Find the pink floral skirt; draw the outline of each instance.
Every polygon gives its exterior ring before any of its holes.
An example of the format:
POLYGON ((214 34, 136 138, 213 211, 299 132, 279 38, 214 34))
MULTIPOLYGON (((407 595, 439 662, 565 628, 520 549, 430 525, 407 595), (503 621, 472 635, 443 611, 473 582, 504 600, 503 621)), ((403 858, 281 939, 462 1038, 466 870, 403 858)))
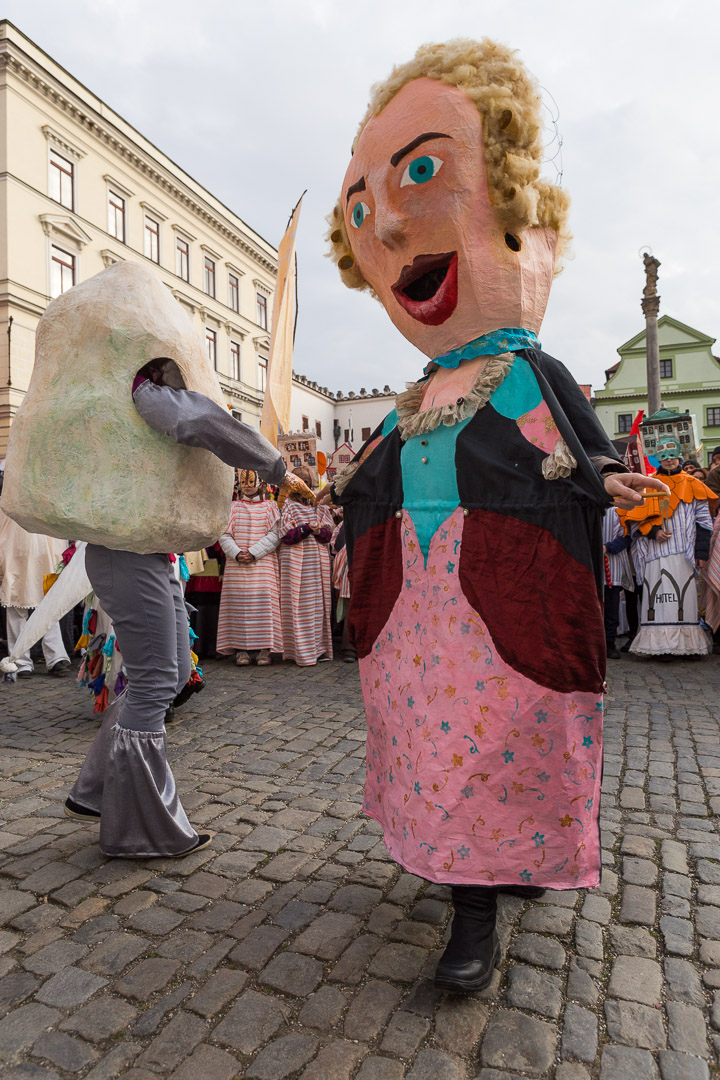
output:
MULTIPOLYGON (((434 882, 458 884, 529 884, 557 889, 597 886, 600 874, 599 813, 602 749, 602 702, 596 694, 554 692, 513 670, 498 654, 486 625, 464 597, 458 576, 464 517, 459 507, 434 534, 425 566, 410 515, 402 516, 404 586, 387 622, 360 669, 368 722, 365 812, 381 823, 389 852, 406 870, 434 882)), ((516 628, 519 634, 542 633, 542 628, 530 624, 516 628)))

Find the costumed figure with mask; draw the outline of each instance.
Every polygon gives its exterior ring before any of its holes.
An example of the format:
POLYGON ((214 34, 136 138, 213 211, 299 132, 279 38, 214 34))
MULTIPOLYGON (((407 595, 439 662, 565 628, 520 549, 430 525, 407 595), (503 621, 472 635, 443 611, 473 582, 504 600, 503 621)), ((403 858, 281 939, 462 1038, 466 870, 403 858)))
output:
POLYGON ((700 624, 696 567, 704 567, 708 558, 713 525, 711 514, 717 504, 718 497, 706 484, 682 469, 682 450, 674 436, 665 436, 658 440, 655 456, 659 462, 658 476, 670 490, 667 499, 650 499, 646 504, 621 515, 627 532, 634 537, 633 556, 638 584, 642 586, 640 628, 629 650, 634 654, 647 656, 706 655, 712 648, 710 637, 700 624))
POLYGON ((265 497, 265 486, 253 470, 242 470, 239 476, 240 498, 232 502, 229 525, 219 541, 226 556, 218 622, 217 651, 221 653, 235 653, 235 662, 239 667, 251 664, 251 652, 258 666, 270 665, 270 652, 283 653, 283 642, 280 611, 280 581, 277 549, 280 543, 279 526, 280 514, 276 502, 265 497))
MULTIPOLYGON (((284 660, 292 660, 299 666, 312 666, 322 659, 332 659, 333 654, 331 630, 331 580, 329 544, 335 526, 330 512, 325 506, 313 506, 313 500, 292 493, 286 498, 281 496, 278 501, 281 510, 280 529, 281 544, 280 555, 281 605, 284 660)), ((301 465, 294 472, 308 485, 313 482, 310 470, 301 465)))
POLYGON ((497 888, 518 892, 597 886, 600 875, 599 809, 604 670, 602 515, 615 496, 633 507, 647 479, 628 473, 572 376, 537 340, 559 252, 567 245, 567 195, 539 178, 542 148, 539 92, 513 51, 489 41, 458 41, 425 47, 374 89, 330 224, 331 250, 346 286, 373 290, 398 329, 430 359, 425 375, 398 396, 395 408, 334 484, 334 498, 343 505, 351 580, 350 627, 358 653, 368 724, 365 811, 381 823, 389 852, 409 873, 452 886, 454 913, 451 937, 435 976, 437 987, 461 993, 481 989, 491 978, 498 948, 495 928, 497 888))
POLYGON ((37 327, 35 364, 29 389, 11 428, 3 503, 6 513, 31 531, 86 540, 85 568, 95 594, 112 622, 128 677, 128 686, 110 706, 64 807, 68 816, 100 823, 99 845, 104 855, 126 857, 182 856, 211 843, 211 834, 195 832, 184 812, 167 759, 164 719, 171 702, 185 690, 191 671, 187 615, 181 588, 168 552, 195 550, 214 542, 226 527, 235 466, 258 468, 268 479, 282 483, 286 472, 280 453, 255 430, 233 418, 224 403, 217 378, 191 323, 158 276, 141 264, 121 262, 63 294, 50 305, 37 327))

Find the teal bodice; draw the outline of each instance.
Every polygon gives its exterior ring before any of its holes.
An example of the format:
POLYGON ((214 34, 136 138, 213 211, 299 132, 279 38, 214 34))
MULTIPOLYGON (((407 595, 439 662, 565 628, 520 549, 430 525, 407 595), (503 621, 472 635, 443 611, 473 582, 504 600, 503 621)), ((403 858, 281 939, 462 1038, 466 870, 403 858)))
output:
MULTIPOLYGON (((412 437, 403 444, 401 452, 401 465, 405 508, 413 520, 421 549, 426 561, 431 539, 440 525, 457 508, 459 501, 455 463, 455 451, 457 438, 473 417, 450 425, 440 424, 432 431, 412 437)), ((529 363, 521 357, 516 357, 510 371, 492 394, 489 403, 501 415, 515 420, 537 408, 543 400, 537 380, 529 363)), ((386 436, 397 424, 397 413, 393 409, 383 424, 382 435, 386 436)))

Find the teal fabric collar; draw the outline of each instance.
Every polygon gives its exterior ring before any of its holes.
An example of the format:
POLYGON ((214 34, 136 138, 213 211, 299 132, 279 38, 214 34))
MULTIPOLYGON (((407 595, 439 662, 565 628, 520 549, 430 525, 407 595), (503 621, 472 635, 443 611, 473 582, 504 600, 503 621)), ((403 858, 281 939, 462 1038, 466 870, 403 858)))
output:
POLYGON ((482 355, 496 355, 507 352, 512 352, 527 348, 542 348, 534 332, 520 328, 502 328, 483 335, 461 347, 451 351, 434 359, 425 369, 426 375, 432 364, 446 368, 453 369, 458 367, 462 360, 470 360, 482 355))

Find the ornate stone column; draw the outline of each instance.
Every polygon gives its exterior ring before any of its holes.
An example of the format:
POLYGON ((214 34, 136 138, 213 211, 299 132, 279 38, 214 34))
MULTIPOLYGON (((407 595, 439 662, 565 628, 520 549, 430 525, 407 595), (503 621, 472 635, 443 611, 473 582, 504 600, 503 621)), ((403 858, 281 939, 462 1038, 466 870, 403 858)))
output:
POLYGON ((649 253, 643 253, 643 259, 646 275, 646 279, 641 306, 646 319, 646 347, 648 406, 648 418, 662 407, 661 396, 657 321, 660 298, 657 293, 658 269, 661 263, 649 253))

